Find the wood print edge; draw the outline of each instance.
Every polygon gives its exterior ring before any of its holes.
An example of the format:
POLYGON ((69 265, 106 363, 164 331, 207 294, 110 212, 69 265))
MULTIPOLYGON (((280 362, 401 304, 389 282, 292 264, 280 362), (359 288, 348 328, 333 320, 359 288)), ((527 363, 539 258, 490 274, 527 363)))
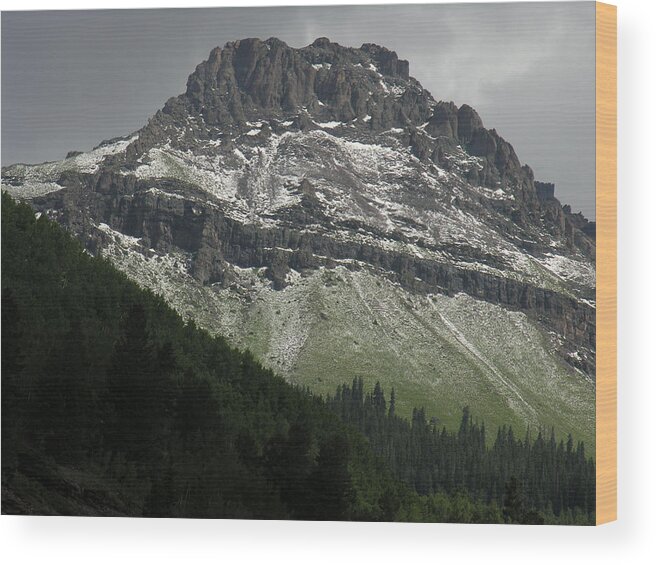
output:
POLYGON ((596 207, 597 235, 596 256, 597 274, 597 348, 596 393, 596 524, 603 524, 617 519, 617 300, 617 146, 616 112, 617 98, 617 11, 615 6, 596 2, 596 207))

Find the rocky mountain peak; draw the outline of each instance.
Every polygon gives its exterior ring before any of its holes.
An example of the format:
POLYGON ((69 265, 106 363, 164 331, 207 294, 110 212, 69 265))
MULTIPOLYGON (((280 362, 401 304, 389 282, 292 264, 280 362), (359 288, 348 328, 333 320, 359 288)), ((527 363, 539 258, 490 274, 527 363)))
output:
POLYGON ((365 43, 359 48, 345 47, 321 37, 306 47, 297 49, 276 38, 267 39, 249 38, 232 42, 212 50, 207 60, 198 65, 188 79, 186 92, 168 101, 165 106, 140 133, 127 155, 135 159, 167 139, 174 145, 196 150, 198 138, 236 137, 252 130, 252 123, 264 123, 263 132, 281 132, 284 124, 306 131, 332 124, 337 135, 349 132, 368 137, 390 131, 400 131, 413 154, 422 161, 431 162, 442 168, 451 168, 454 157, 463 150, 481 161, 467 173, 469 182, 496 189, 501 185, 509 187, 518 199, 533 207, 538 205, 531 170, 522 166, 511 145, 494 131, 486 129, 477 111, 465 104, 459 107, 451 102, 436 102, 431 94, 415 79, 409 75, 409 64, 393 51, 375 44, 365 43))
MULTIPOLYGON (((531 168, 522 164, 512 146, 493 129, 487 129, 478 113, 470 105, 436 100, 419 82, 408 74, 408 64, 394 52, 378 45, 365 43, 359 48, 345 47, 321 37, 306 47, 296 49, 276 38, 249 38, 231 42, 212 50, 207 60, 199 64, 190 76, 184 93, 169 100, 129 144, 124 156, 108 157, 109 161, 134 169, 150 158, 150 152, 165 147, 192 155, 234 160, 234 151, 248 147, 276 145, 283 135, 316 131, 330 134, 331 138, 377 145, 400 145, 425 166, 456 175, 472 186, 485 188, 484 194, 495 194, 493 201, 481 200, 486 206, 493 206, 510 224, 509 230, 545 230, 591 258, 594 253, 593 232, 577 218, 564 211, 558 200, 540 198, 531 168)), ((455 204, 465 206, 461 197, 455 196, 455 204)), ((524 237, 522 245, 527 246, 531 238, 524 237)))
POLYGON ((371 116, 372 122, 369 127, 378 128, 401 126, 430 117, 432 98, 416 80, 409 78, 409 62, 399 59, 395 52, 374 44, 365 44, 359 49, 348 48, 331 42, 326 38, 319 38, 307 47, 295 49, 275 37, 264 41, 255 37, 228 43, 222 48, 213 48, 208 59, 199 65, 189 78, 185 95, 169 102, 165 110, 172 114, 178 106, 183 105, 190 111, 201 114, 207 123, 228 125, 242 123, 257 115, 280 116, 303 109, 314 115, 329 119, 349 121, 371 116))

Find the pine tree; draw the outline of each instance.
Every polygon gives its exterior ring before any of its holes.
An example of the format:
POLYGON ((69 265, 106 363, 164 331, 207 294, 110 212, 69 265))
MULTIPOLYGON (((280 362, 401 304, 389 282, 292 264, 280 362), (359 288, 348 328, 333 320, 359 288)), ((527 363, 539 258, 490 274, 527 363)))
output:
POLYGON ((351 478, 348 468, 349 445, 345 436, 341 434, 334 434, 321 443, 320 449, 315 468, 310 478, 310 485, 314 507, 312 513, 312 518, 319 520, 343 520, 348 518, 347 511, 353 496, 351 478))
POLYGON ((388 418, 391 420, 395 419, 396 401, 395 390, 392 387, 389 406, 388 418))
POLYGON ((520 524, 524 522, 525 516, 525 510, 524 499, 520 491, 519 483, 516 477, 512 476, 506 484, 504 496, 503 511, 504 518, 507 523, 511 523, 520 524))

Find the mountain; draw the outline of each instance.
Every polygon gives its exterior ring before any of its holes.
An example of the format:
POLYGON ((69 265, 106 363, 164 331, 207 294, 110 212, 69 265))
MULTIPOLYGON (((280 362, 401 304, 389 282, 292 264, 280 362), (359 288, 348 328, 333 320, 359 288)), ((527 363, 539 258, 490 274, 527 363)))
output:
POLYGON ((24 514, 395 521, 595 524, 595 465, 581 442, 556 440, 554 432, 517 437, 511 427, 487 428, 463 408, 459 430, 450 432, 427 419, 424 410, 414 410, 412 420, 396 416, 396 394, 387 397, 379 383, 367 391, 361 378, 339 387, 325 399, 290 384, 255 361, 250 353, 238 351, 182 318, 149 290, 143 289, 101 257, 91 257, 74 238, 54 222, 2 194, 2 514, 24 514))
POLYGON ((485 125, 473 108, 435 100, 409 73, 409 63, 383 47, 366 43, 357 49, 343 47, 323 38, 300 50, 274 38, 238 40, 216 49, 190 75, 185 93, 168 100, 141 131, 102 143, 91 152, 70 152, 63 161, 34 165, 15 165, 2 169, 2 188, 75 233, 91 253, 104 255, 138 283, 162 295, 179 312, 238 347, 250 349, 261 362, 291 381, 325 394, 356 376, 398 392, 397 412, 408 415, 416 405, 451 428, 457 427, 464 404, 490 425, 554 426, 560 437, 570 432, 594 449, 595 281, 595 225, 556 200, 553 184, 537 182, 507 141, 485 125))

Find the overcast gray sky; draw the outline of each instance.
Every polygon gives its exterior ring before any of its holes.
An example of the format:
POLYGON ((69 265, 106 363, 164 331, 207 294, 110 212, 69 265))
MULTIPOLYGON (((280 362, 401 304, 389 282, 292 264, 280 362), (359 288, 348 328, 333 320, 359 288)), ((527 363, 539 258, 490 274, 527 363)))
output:
POLYGON ((2 12, 2 165, 18 162, 34 163, 62 158, 69 150, 88 150, 103 140, 130 133, 143 125, 168 98, 184 91, 187 77, 214 47, 242 37, 278 37, 294 47, 305 46, 321 35, 349 47, 371 41, 388 47, 410 62, 410 71, 436 98, 470 104, 478 111, 487 127, 494 128, 514 146, 521 161, 532 166, 538 180, 555 182, 559 199, 594 219, 595 159, 595 35, 593 2, 466 4, 145 10, 33 12, 2 12))

